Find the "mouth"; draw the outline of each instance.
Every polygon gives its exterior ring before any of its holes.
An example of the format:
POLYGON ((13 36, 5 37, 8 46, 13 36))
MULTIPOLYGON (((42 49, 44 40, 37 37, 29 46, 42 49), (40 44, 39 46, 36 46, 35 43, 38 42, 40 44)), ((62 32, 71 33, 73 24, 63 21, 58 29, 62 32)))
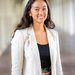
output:
POLYGON ((39 18, 41 20, 44 18, 39 18))
POLYGON ((45 19, 45 15, 38 15, 37 17, 40 22, 44 22, 45 19))
POLYGON ((46 17, 43 15, 40 16, 39 14, 38 18, 40 19, 44 19, 46 17))
POLYGON ((40 19, 44 19, 43 15, 42 17, 37 17, 40 19))

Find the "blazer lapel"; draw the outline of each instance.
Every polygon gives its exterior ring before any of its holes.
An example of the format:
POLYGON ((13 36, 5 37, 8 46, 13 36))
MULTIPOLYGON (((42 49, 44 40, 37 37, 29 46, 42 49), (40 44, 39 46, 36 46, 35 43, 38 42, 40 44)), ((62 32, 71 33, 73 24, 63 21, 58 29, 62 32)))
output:
POLYGON ((37 43, 34 31, 32 26, 31 26, 28 31, 29 35, 31 35, 30 41, 31 39, 31 48, 34 58, 34 62, 39 63, 37 64, 36 65, 36 66, 39 72, 37 73, 40 73, 39 75, 41 75, 41 68, 41 64, 39 52, 37 43))
POLYGON ((46 27, 47 36, 49 45, 50 53, 51 62, 51 66, 52 68, 55 60, 56 54, 56 44, 54 38, 53 40, 54 36, 51 34, 53 34, 51 30, 46 27))

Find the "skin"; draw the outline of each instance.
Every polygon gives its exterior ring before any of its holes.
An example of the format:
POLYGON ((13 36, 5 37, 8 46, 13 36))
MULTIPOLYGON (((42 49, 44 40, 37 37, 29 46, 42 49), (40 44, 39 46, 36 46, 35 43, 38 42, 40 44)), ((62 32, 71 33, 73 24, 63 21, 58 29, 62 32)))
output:
MULTIPOLYGON (((33 20, 33 27, 35 35, 37 42, 37 43, 42 44, 47 44, 48 42, 46 30, 44 26, 44 22, 46 19, 48 15, 48 11, 47 4, 42 0, 36 0, 32 5, 29 15, 32 16, 33 20)), ((42 75, 48 75, 48 73, 42 73, 42 75)))

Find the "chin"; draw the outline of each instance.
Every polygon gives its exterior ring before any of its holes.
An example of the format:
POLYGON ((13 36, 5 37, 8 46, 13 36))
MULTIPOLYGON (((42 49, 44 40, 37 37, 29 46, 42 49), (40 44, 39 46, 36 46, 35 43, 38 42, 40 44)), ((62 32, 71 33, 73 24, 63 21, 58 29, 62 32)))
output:
POLYGON ((38 22, 39 24, 43 24, 45 22, 41 21, 43 22, 38 22))
POLYGON ((44 20, 40 20, 42 21, 38 21, 38 23, 44 23, 44 20))

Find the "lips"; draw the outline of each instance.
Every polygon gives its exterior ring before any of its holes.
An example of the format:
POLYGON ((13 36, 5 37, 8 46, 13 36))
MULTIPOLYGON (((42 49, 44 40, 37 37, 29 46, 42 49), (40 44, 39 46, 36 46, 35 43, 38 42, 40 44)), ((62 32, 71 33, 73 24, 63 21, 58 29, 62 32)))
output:
POLYGON ((44 21, 45 17, 44 15, 39 15, 37 16, 38 20, 43 21, 44 21))
POLYGON ((39 15, 38 18, 41 19, 45 18, 45 16, 41 15, 39 15))
POLYGON ((38 17, 39 19, 43 19, 45 17, 41 16, 43 17, 38 17))
POLYGON ((41 16, 39 19, 43 19, 41 16))

